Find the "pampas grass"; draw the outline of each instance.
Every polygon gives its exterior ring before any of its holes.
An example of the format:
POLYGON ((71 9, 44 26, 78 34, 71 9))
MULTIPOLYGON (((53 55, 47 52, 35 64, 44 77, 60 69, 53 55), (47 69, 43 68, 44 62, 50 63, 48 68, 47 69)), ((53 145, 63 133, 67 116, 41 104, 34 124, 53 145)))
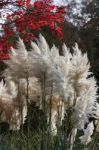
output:
POLYGON ((8 134, 4 137, 6 141, 6 145, 9 145, 7 149, 23 149, 32 150, 38 149, 43 150, 66 149, 71 150, 77 148, 80 144, 83 149, 92 141, 92 135, 94 135, 94 132, 98 131, 98 124, 99 116, 97 100, 97 94, 96 96, 97 89, 96 82, 90 71, 90 65, 88 61, 87 54, 82 54, 81 50, 79 49, 76 43, 74 48, 73 46, 74 52, 72 55, 64 43, 63 48, 63 56, 60 56, 58 48, 54 46, 50 49, 44 37, 40 34, 39 38, 37 43, 31 41, 31 51, 27 51, 23 42, 20 38, 17 45, 17 49, 11 49, 10 54, 10 59, 5 61, 8 67, 4 72, 3 75, 5 78, 5 85, 2 80, 0 83, 0 119, 1 123, 6 121, 9 125, 9 129, 8 134), (89 122, 89 116, 96 118, 96 131, 95 130, 93 122, 89 122), (87 123, 87 127, 85 126, 87 123))

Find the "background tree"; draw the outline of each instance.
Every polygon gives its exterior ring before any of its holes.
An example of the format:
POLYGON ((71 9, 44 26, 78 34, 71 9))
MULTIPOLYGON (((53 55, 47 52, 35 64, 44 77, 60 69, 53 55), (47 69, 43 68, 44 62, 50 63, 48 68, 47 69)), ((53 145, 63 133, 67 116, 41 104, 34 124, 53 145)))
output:
POLYGON ((64 20, 65 8, 63 7, 55 6, 50 0, 46 1, 44 0, 40 0, 42 1, 36 1, 32 4, 28 4, 26 8, 27 9, 22 9, 21 4, 19 6, 20 9, 15 10, 11 15, 7 15, 6 23, 2 25, 3 31, 3 35, 0 39, 0 51, 1 59, 8 58, 8 54, 7 56, 6 55, 11 46, 15 46, 16 44, 16 42, 19 37, 22 38, 28 48, 29 48, 30 42, 37 39, 39 33, 41 33, 45 35, 45 37, 48 39, 49 43, 51 39, 51 43, 55 43, 55 41, 60 40, 63 38, 63 34, 61 26, 60 26, 61 24, 64 20))

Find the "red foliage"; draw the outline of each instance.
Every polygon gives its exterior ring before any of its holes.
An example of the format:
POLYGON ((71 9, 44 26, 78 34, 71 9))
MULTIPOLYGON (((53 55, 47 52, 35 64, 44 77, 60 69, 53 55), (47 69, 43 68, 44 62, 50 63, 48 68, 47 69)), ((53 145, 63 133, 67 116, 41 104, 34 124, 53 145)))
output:
POLYGON ((10 4, 10 5, 19 6, 27 6, 28 8, 28 4, 29 5, 31 0, 0 0, 0 9, 1 9, 6 6, 10 4))
POLYGON ((56 6, 51 3, 51 0, 41 0, 37 1, 32 4, 30 4, 30 0, 17 0, 17 5, 18 5, 20 9, 19 9, 12 14, 7 16, 7 19, 6 24, 3 25, 4 34, 0 39, 0 59, 4 59, 4 54, 6 59, 8 55, 8 51, 12 45, 14 47, 16 40, 20 36, 26 44, 30 44, 30 42, 36 39, 36 37, 34 33, 34 31, 40 31, 42 27, 43 27, 47 26, 56 37, 56 38, 60 40, 63 38, 63 34, 62 29, 60 25, 64 20, 65 8, 63 7, 56 6), (21 9, 21 6, 26 6, 26 9, 21 9))
POLYGON ((16 0, 16 5, 19 6, 24 6, 28 7, 30 5, 30 1, 32 0, 16 0))

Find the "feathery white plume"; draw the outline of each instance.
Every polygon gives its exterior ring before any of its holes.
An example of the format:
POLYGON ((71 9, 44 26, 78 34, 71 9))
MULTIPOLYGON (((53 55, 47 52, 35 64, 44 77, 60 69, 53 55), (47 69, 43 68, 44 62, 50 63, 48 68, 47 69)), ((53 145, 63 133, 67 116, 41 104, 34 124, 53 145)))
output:
POLYGON ((91 140, 92 138, 91 137, 93 133, 94 127, 93 122, 90 122, 87 127, 88 128, 84 129, 84 135, 80 137, 81 143, 85 144, 84 145, 88 144, 91 140))
POLYGON ((4 85, 3 81, 0 82, 0 111, 2 112, 0 118, 1 123, 3 121, 9 123, 9 126, 11 130, 15 130, 19 129, 22 122, 21 119, 22 117, 23 119, 23 123, 25 119, 27 114, 27 108, 26 104, 25 106, 23 102, 22 107, 23 108, 22 111, 23 113, 21 118, 20 114, 19 107, 20 103, 16 100, 14 99, 17 99, 18 93, 15 83, 11 80, 7 80, 6 84, 4 85))
POLYGON ((84 127, 84 125, 87 121, 89 114, 92 114, 93 109, 96 102, 96 90, 97 92, 96 82, 94 78, 92 77, 88 78, 88 75, 92 74, 89 71, 90 66, 88 62, 87 54, 84 54, 83 56, 76 43, 76 46, 74 48, 74 53, 71 60, 71 66, 69 75, 70 79, 68 80, 70 80, 69 84, 71 85, 71 93, 70 100, 71 98, 73 102, 74 112, 72 117, 74 124, 74 126, 80 129, 83 129, 84 127))
MULTIPOLYGON (((20 38, 19 40, 17 48, 18 49, 11 50, 10 58, 12 58, 9 60, 4 62, 10 67, 6 70, 5 77, 10 76, 13 81, 10 82, 10 84, 7 83, 9 88, 10 89, 6 91, 14 98, 17 97, 17 83, 21 84, 20 85, 20 89, 21 95, 22 97, 26 97, 27 92, 26 87, 27 89, 27 77, 28 79, 29 97, 30 103, 33 102, 40 103, 41 105, 41 101, 38 97, 42 98, 42 94, 41 84, 42 80, 45 80, 45 85, 46 101, 46 105, 49 105, 49 103, 52 85, 53 86, 52 95, 53 99, 52 100, 52 125, 51 125, 53 130, 54 128, 56 133, 56 126, 58 119, 57 114, 58 116, 58 108, 62 106, 62 111, 60 111, 60 123, 61 121, 64 117, 64 107, 67 111, 70 107, 74 108, 74 111, 71 117, 74 128, 84 129, 84 125, 88 118, 89 114, 93 114, 93 109, 96 102, 96 90, 97 92, 96 82, 94 78, 92 77, 87 77, 92 74, 89 72, 90 66, 88 61, 87 54, 82 54, 77 44, 75 45, 73 54, 71 54, 69 50, 64 43, 63 48, 64 57, 59 55, 59 50, 55 45, 50 49, 44 37, 40 34, 39 38, 37 42, 38 43, 32 42, 31 43, 31 47, 32 47, 31 51, 27 51, 23 42, 20 38), (13 92, 8 91, 13 87, 14 87, 12 91, 13 92), (18 82, 16 82, 15 78, 17 78, 18 82), (15 86, 14 83, 12 83, 15 82, 15 86), (60 101, 61 98, 61 103, 60 101)), ((25 104, 23 110, 26 106, 25 101, 26 103, 26 99, 22 100, 22 104, 25 104)))

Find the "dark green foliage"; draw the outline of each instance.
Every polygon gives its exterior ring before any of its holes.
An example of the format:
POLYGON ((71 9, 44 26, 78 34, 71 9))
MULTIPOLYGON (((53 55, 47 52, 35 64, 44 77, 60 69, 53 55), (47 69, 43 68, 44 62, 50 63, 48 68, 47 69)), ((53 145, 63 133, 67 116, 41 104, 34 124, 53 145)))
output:
MULTIPOLYGON (((56 136, 52 136, 51 132, 50 131, 49 124, 47 124, 44 114, 42 111, 35 107, 30 105, 28 111, 29 109, 29 125, 28 122, 28 117, 25 122, 25 123, 22 128, 18 131, 9 131, 8 129, 8 125, 6 124, 1 124, 0 127, 1 128, 0 133, 0 150, 69 150, 70 146, 69 139, 68 141, 69 135, 70 131, 71 133, 71 127, 70 129, 71 123, 71 121, 69 125, 68 120, 69 119, 70 121, 70 116, 72 112, 73 111, 67 111, 61 127, 58 127, 58 131, 56 136), (29 135, 28 132, 28 126, 29 128, 29 135)), ((94 136, 93 134, 93 140, 87 147, 80 143, 79 137, 83 135, 83 132, 79 130, 78 131, 74 145, 73 150, 85 150, 88 146, 88 149, 86 150, 98 150, 99 146, 97 143, 98 143, 99 138, 99 134, 97 133, 96 132, 94 136)))

